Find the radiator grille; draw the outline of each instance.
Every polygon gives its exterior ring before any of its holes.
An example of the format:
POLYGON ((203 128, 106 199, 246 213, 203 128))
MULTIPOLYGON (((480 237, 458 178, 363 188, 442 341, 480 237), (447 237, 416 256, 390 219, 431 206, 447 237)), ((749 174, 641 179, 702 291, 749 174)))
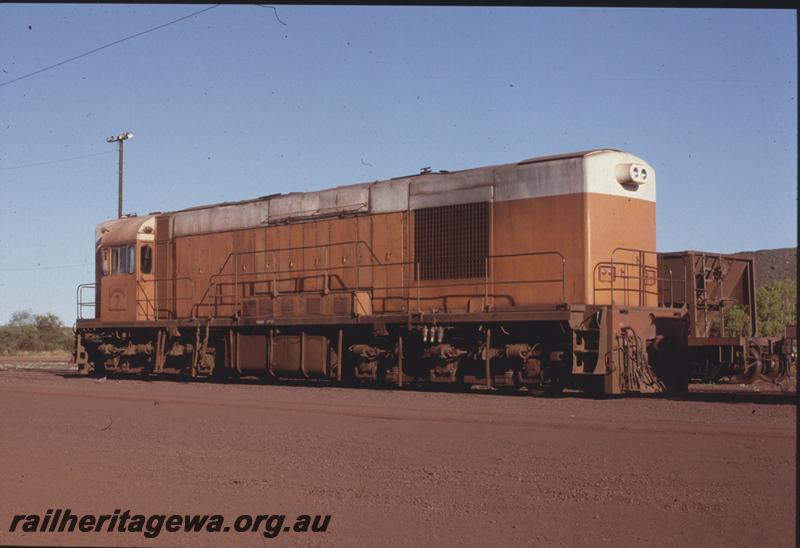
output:
POLYGON ((155 236, 157 241, 165 241, 170 239, 170 216, 161 216, 156 218, 156 234, 155 236))
POLYGON ((419 209, 414 211, 414 236, 415 258, 419 271, 414 274, 421 280, 431 280, 476 278, 485 276, 485 262, 488 255, 489 217, 489 202, 451 205, 419 209))

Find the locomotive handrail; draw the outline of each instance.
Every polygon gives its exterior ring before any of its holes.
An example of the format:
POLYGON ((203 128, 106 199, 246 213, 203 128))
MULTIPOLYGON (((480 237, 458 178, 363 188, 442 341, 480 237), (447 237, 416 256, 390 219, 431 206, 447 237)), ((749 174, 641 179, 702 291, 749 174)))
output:
MULTIPOLYGON (((221 277, 232 276, 238 279, 239 273, 239 257, 248 255, 252 255, 272 253, 305 251, 311 249, 329 249, 333 247, 356 244, 356 253, 358 245, 363 245, 374 260, 379 262, 379 260, 365 241, 361 240, 348 240, 350 241, 304 246, 295 246, 284 248, 235 252, 229 253, 218 272, 209 277, 210 283, 200 300, 194 307, 193 316, 199 311, 200 307, 211 305, 206 302, 212 287, 216 286, 216 280, 221 277), (230 262, 232 257, 234 260, 233 273, 225 273, 224 271, 230 262)), ((276 274, 276 271, 271 270, 250 273, 253 274, 265 274, 269 273, 276 274)), ((295 268, 288 271, 282 272, 299 272, 295 268)))
MULTIPOLYGON (((169 304, 172 301, 176 301, 194 300, 196 284, 193 278, 186 276, 177 277, 157 278, 150 280, 146 280, 146 283, 153 283, 154 290, 156 295, 151 301, 141 284, 141 280, 136 280, 138 289, 141 289, 145 299, 139 299, 137 295, 136 301, 137 307, 141 307, 142 302, 149 306, 153 313, 153 318, 159 321, 159 312, 162 311, 159 304, 163 301, 169 304), (181 297, 174 295, 161 298, 157 296, 157 283, 184 281, 190 282, 190 295, 181 297)), ((177 316, 177 311, 171 311, 167 307, 167 312, 173 316, 177 316)), ((150 318, 146 306, 143 310, 146 317, 150 318)), ((176 287, 175 293, 178 292, 176 287)))
MULTIPOLYGON (((616 247, 611 254, 611 267, 612 271, 610 299, 612 304, 614 303, 614 282, 616 271, 614 258, 616 253, 620 251, 634 252, 638 254, 637 260, 637 264, 632 265, 628 264, 623 264, 623 266, 639 266, 639 290, 636 292, 639 297, 639 306, 643 306, 645 303, 644 295, 646 295, 644 286, 646 285, 645 273, 647 268, 645 264, 645 250, 622 247, 616 247)), ((627 284, 627 280, 633 278, 625 276, 623 278, 627 284)), ((627 295, 628 288, 625 286, 625 295, 627 295)), ((656 278, 657 276, 657 268, 656 270, 656 278)))
POLYGON ((149 319, 149 315, 148 310, 151 309, 153 310, 153 314, 155 317, 155 309, 150 300, 145 289, 141 284, 141 280, 137 279, 136 281, 137 289, 137 297, 136 301, 137 309, 142 311, 145 317, 149 319), (138 296, 140 292, 144 295, 144 301, 145 307, 142 306, 142 299, 139 299, 138 296))
MULTIPOLYGON (((666 277, 658 276, 658 267, 645 266, 643 271, 648 272, 655 272, 656 275, 650 278, 637 275, 629 275, 624 272, 618 273, 615 267, 619 266, 624 267, 640 267, 640 263, 622 262, 614 262, 607 261, 596 263, 593 272, 593 291, 596 298, 597 292, 608 291, 613 292, 613 281, 618 279, 626 281, 631 280, 644 281, 644 284, 640 283, 641 288, 631 289, 626 286, 621 289, 616 289, 626 294, 632 291, 636 291, 640 296, 649 295, 660 297, 662 288, 659 282, 668 282, 667 290, 669 293, 669 307, 674 307, 673 280, 672 269, 664 265, 661 266, 668 273, 666 277), (608 282, 610 287, 597 287, 598 277, 598 272, 604 268, 609 268, 611 273, 608 282), (656 285, 656 289, 652 290, 648 290, 646 286, 649 279, 656 285)), ((640 298, 639 305, 643 307, 646 303, 640 298)), ((606 280, 599 279, 601 282, 606 280)), ((623 304, 630 304, 626 302, 623 304)))
POLYGON ((96 304, 97 300, 96 291, 96 283, 86 283, 77 285, 76 292, 77 314, 77 319, 88 319, 83 317, 83 307, 90 307, 94 308, 94 312, 93 317, 96 317, 96 304), (83 291, 89 288, 93 289, 95 292, 93 301, 89 302, 83 301, 83 291))
MULTIPOLYGON (((611 262, 612 268, 614 263, 614 256, 618 251, 622 251, 638 253, 641 259, 641 266, 646 266, 643 259, 647 255, 654 255, 656 259, 656 265, 655 267, 657 274, 659 267, 658 261, 661 254, 655 251, 651 251, 634 248, 622 247, 616 247, 611 254, 611 262)), ((670 300, 670 307, 674 306, 674 283, 675 281, 671 269, 665 265, 659 265, 668 270, 668 279, 670 284, 669 288, 670 300)), ((687 279, 688 277, 685 264, 684 265, 684 279, 682 280, 684 285, 684 303, 686 303, 687 297, 687 279)), ((666 280, 665 279, 657 276, 656 281, 666 280)), ((613 287, 612 289, 612 303, 613 301, 613 287)), ((602 290, 605 288, 599 288, 602 290)))
MULTIPOLYGON (((273 279, 262 280, 244 279, 249 276, 259 276, 265 274, 302 274, 308 272, 318 274, 314 275, 280 279, 275 281, 305 280, 316 277, 324 277, 326 272, 337 270, 348 270, 356 268, 352 266, 337 266, 323 269, 318 268, 298 269, 291 269, 275 271, 263 271, 240 273, 239 284, 272 282, 273 279)), ((484 285, 483 278, 472 278, 471 281, 457 281, 445 280, 425 281, 424 288, 447 288, 451 287, 484 285)), ((563 277, 532 280, 518 280, 496 281, 490 282, 494 285, 509 285, 533 283, 563 283, 563 277)), ((380 267, 401 266, 419 263, 405 262, 384 263, 377 265, 368 265, 372 267, 380 267)), ((392 286, 382 285, 373 287, 370 289, 385 290, 396 290, 405 288, 406 286, 392 286)), ((235 276, 233 273, 224 273, 211 276, 214 280, 211 285, 220 285, 218 278, 235 276)), ((336 292, 358 290, 360 286, 338 289, 334 290, 329 288, 328 292, 336 292)), ((320 290, 299 290, 290 292, 291 294, 318 293, 320 290)), ((562 289, 562 298, 565 298, 565 289, 562 289)), ((237 285, 230 282, 224 285, 237 285)))
MULTIPOLYGON (((217 273, 212 275, 201 300, 193 307, 192 316, 198 316, 202 307, 213 307, 213 315, 219 315, 219 306, 232 306, 235 315, 239 308, 239 300, 245 285, 250 284, 254 295, 271 293, 276 297, 279 293, 277 287, 280 282, 294 282, 296 287, 288 293, 296 295, 323 292, 323 294, 356 291, 360 290, 362 285, 360 270, 368 268, 373 276, 377 268, 396 268, 402 271, 401 285, 372 285, 368 287, 373 298, 376 292, 403 291, 403 296, 387 295, 381 299, 401 299, 408 304, 412 297, 408 292, 410 285, 407 280, 413 276, 415 282, 417 309, 421 311, 422 289, 435 288, 450 288, 484 286, 484 303, 488 306, 490 297, 504 297, 514 300, 510 295, 497 295, 495 289, 500 286, 509 285, 561 283, 561 304, 567 301, 566 259, 559 251, 550 251, 507 253, 487 256, 484 276, 459 280, 421 280, 419 273, 419 263, 410 261, 382 262, 364 240, 352 240, 344 242, 230 253, 217 273), (551 256, 560 261, 561 277, 550 277, 538 279, 500 280, 489 279, 490 266, 500 259, 551 256), (323 266, 281 269, 268 268, 270 264, 277 264, 276 254, 307 251, 322 248, 327 256, 323 266), (330 265, 330 247, 353 246, 354 264, 330 265), (267 269, 241 272, 240 257, 272 254, 274 259, 266 261, 267 269), (298 284, 304 286, 309 280, 321 278, 321 289, 297 289, 298 284), (353 271, 355 279, 351 287, 347 286, 339 272, 353 271), (361 245, 365 248, 369 262, 363 265, 358 252, 361 245), (256 284, 268 284, 268 291, 255 291, 256 284), (331 280, 338 280, 339 289, 331 289, 331 280), (224 272, 233 258, 233 272, 224 272), (232 293, 220 290, 225 287, 232 288, 232 293), (291 277, 281 277, 289 273, 291 277)), ((425 300, 444 299, 456 296, 450 294, 425 297, 425 300)), ((477 294, 468 294, 459 297, 471 297, 477 294)))
MULTIPOLYGON (((566 271, 566 259, 561 252, 555 251, 545 251, 543 252, 522 252, 489 256, 488 259, 507 258, 526 256, 534 256, 555 255, 561 260, 562 276, 560 280, 543 280, 540 282, 549 282, 562 281, 562 302, 567 303, 566 288, 566 282, 567 278, 566 271)), ((502 284, 511 283, 516 283, 514 282, 498 282, 502 284)))
MULTIPOLYGON (((382 264, 366 242, 362 240, 348 240, 350 241, 304 246, 295 246, 283 248, 237 252, 233 252, 228 255, 218 273, 211 276, 209 285, 200 301, 194 309, 199 312, 199 307, 211 305, 205 303, 212 288, 216 286, 218 278, 234 276, 234 286, 238 288, 239 266, 239 256, 286 252, 300 252, 311 249, 325 249, 329 251, 331 247, 350 245, 356 245, 355 253, 357 256, 358 246, 362 245, 368 253, 378 264, 382 264), (232 257, 234 258, 234 273, 228 273, 224 272, 232 257)), ((278 271, 272 270, 251 272, 250 275, 269 274, 281 274, 290 272, 295 273, 309 271, 318 271, 324 269, 288 269, 290 270, 278 271)), ((356 275, 356 289, 360 287, 358 276, 358 260, 355 265, 356 275)), ((236 291, 233 306, 238 308, 238 291, 236 291)), ((331 267, 335 269, 351 269, 354 267, 331 267)), ((323 270, 332 270, 330 266, 323 270)), ((248 274, 240 274, 245 277, 248 274)), ((219 305, 215 301, 215 306, 219 305)))
POLYGON ((347 240, 349 241, 302 246, 294 246, 283 248, 256 250, 236 252, 231 252, 228 256, 222 268, 224 268, 230 258, 236 256, 252 255, 264 253, 268 253, 292 251, 303 251, 311 249, 328 249, 335 246, 354 245, 362 245, 374 260, 380 263, 380 259, 376 256, 366 241, 362 240, 347 240))
MULTIPOLYGON (((655 295, 657 299, 660 294, 660 287, 659 282, 667 280, 659 276, 658 268, 658 252, 626 247, 615 247, 611 253, 610 261, 596 263, 592 272, 593 293, 596 297, 598 291, 610 291, 610 303, 615 304, 614 293, 615 289, 622 292, 626 302, 629 293, 635 292, 638 297, 638 306, 646 306, 646 295, 655 295), (599 268, 610 266, 611 274, 608 287, 597 287, 598 277, 597 275, 599 268), (637 254, 636 262, 617 261, 615 257, 618 252, 628 252, 637 254), (617 274, 616 266, 631 267, 638 269, 638 275, 617 274), (655 272, 654 276, 650 278, 656 285, 655 291, 647 289, 647 272, 655 272), (656 266, 646 265, 647 256, 655 256, 656 266), (638 280, 637 286, 634 290, 628 286, 628 280, 638 280), (618 278, 624 281, 623 288, 616 287, 614 282, 618 278)), ((670 286, 670 302, 673 303, 672 276, 670 271, 668 279, 670 286)))

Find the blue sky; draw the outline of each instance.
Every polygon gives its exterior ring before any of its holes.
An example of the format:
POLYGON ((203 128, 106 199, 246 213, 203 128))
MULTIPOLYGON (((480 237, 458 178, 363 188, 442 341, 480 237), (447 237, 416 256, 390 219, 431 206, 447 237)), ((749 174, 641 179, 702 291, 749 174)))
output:
MULTIPOLYGON (((75 286, 93 279, 93 227, 101 220, 116 217, 117 155, 104 138, 127 129, 136 135, 125 148, 125 212, 148 213, 282 192, 311 190, 414 173, 424 166, 451 170, 516 161, 527 157, 599 147, 621 148, 645 158, 658 174, 657 224, 659 250, 695 249, 728 252, 797 245, 797 63, 795 11, 781 10, 278 6, 279 22, 272 10, 252 5, 225 5, 0 89, 0 324, 15 310, 53 311, 69 325, 75 320, 75 286), (77 160, 30 166, 90 154, 99 155, 77 160)), ((191 5, 0 5, 0 83, 204 8, 191 5)))

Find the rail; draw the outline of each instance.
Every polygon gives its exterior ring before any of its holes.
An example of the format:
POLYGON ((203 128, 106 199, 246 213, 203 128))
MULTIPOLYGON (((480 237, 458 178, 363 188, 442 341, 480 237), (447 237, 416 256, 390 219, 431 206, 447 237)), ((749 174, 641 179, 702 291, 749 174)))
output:
POLYGON ((84 316, 83 312, 84 308, 92 307, 92 319, 96 318, 96 283, 85 283, 77 286, 76 292, 77 314, 77 319, 91 319, 84 316), (84 291, 90 289, 93 291, 92 301, 88 301, 84 300, 84 291))
POLYGON ((142 280, 137 280, 137 293, 136 306, 138 311, 148 320, 174 319, 177 315, 177 303, 183 301, 194 301, 195 295, 195 283, 194 279, 185 276, 181 277, 160 278, 143 281, 148 284, 152 283, 152 291, 156 292, 156 296, 151 298, 146 287, 142 286, 142 280), (190 289, 189 294, 184 296, 178 296, 177 282, 188 282, 190 289), (172 284, 167 288, 167 292, 173 294, 162 297, 157 296, 159 284, 167 283, 172 284))
MULTIPOLYGON (((617 247, 612 251, 610 261, 595 263, 592 274, 594 303, 598 302, 598 295, 608 292, 610 303, 638 306, 648 306, 648 297, 654 297, 656 304, 663 302, 666 307, 682 306, 675 303, 674 287, 675 282, 672 270, 668 266, 659 264, 659 256, 657 252, 625 247, 617 247), (626 261, 616 259, 617 254, 623 252, 635 254, 635 259, 626 261), (646 263, 651 256, 655 265, 646 263), (615 297, 615 291, 618 296, 622 296, 619 303, 615 297), (660 269, 664 270, 665 276, 658 275, 660 269), (598 282, 607 285, 598 287, 598 282)), ((686 285, 684 279, 684 304, 686 301, 686 285)))
MULTIPOLYGON (((384 311, 388 301, 402 301, 404 311, 411 311, 411 305, 415 302, 417 312, 422 312, 422 302, 442 301, 442 308, 448 309, 450 300, 481 298, 483 310, 491 309, 498 299, 506 299, 512 306, 516 304, 513 294, 501 292, 502 288, 523 285, 533 286, 558 284, 558 296, 551 299, 554 304, 566 303, 567 299, 566 258, 558 251, 527 252, 490 255, 485 258, 483 276, 461 280, 421 280, 419 262, 407 261, 381 262, 368 244, 360 239, 339 243, 231 253, 218 273, 210 277, 209 285, 199 302, 192 311, 192 317, 235 315, 241 311, 243 299, 258 296, 266 296, 350 293, 354 291, 367 291, 372 302, 381 304, 384 311), (555 261, 560 275, 520 279, 496 279, 499 262, 545 257, 555 261), (308 262, 313 260, 314 267, 294 267, 299 261, 308 262), (316 250, 322 252, 313 257, 308 253, 316 250), (255 267, 257 261, 264 266, 260 270, 255 267), (341 264, 332 265, 332 258, 341 264), (443 293, 435 289, 451 290, 443 293)), ((525 273, 530 270, 517 268, 525 273)))
MULTIPOLYGON (((683 271, 683 279, 676 279, 672 276, 670 290, 670 307, 686 306, 689 295, 689 276, 685 261, 682 261, 683 271), (674 291, 672 286, 681 284, 683 288, 683 293, 682 300, 676 303, 674 291)), ((669 271, 671 277, 672 275, 672 269, 664 264, 660 267, 669 271)), ((662 298, 662 302, 666 302, 666 300, 662 298)))

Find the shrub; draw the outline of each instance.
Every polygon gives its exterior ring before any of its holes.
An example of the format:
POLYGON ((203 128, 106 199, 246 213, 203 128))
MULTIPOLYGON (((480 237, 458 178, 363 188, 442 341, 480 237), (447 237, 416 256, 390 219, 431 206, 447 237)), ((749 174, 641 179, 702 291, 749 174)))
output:
POLYGON ((71 330, 63 325, 61 321, 56 315, 51 313, 34 315, 30 310, 15 311, 6 326, 0 326, 0 354, 11 355, 26 352, 57 351, 68 351, 72 350, 73 340, 71 330))
POLYGON ((783 280, 757 289, 756 298, 758 313, 758 331, 761 336, 782 336, 786 326, 797 322, 796 305, 796 282, 792 280, 783 280))

